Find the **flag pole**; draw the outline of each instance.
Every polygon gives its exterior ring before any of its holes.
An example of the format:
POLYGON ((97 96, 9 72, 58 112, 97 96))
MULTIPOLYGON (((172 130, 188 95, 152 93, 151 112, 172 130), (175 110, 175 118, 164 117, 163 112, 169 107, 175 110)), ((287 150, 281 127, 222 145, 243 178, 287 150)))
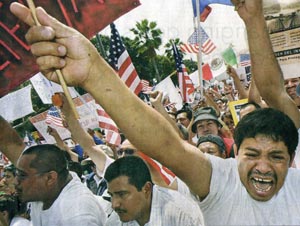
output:
POLYGON ((203 95, 203 83, 202 66, 202 54, 201 50, 202 50, 201 40, 201 36, 200 27, 201 27, 200 20, 200 0, 196 0, 196 25, 194 21, 194 28, 197 33, 197 42, 199 46, 199 50, 197 55, 198 69, 198 77, 200 89, 200 93, 202 97, 203 95))
MULTIPOLYGON (((64 80, 61 70, 57 69, 55 71, 58 77, 60 83, 66 96, 67 100, 69 103, 71 108, 75 115, 77 119, 79 119, 79 115, 72 100, 72 98, 69 91, 67 86, 64 80)), ((35 6, 33 0, 26 0, 28 5, 30 9, 34 20, 36 25, 40 26, 41 25, 38 20, 36 15, 35 6)))

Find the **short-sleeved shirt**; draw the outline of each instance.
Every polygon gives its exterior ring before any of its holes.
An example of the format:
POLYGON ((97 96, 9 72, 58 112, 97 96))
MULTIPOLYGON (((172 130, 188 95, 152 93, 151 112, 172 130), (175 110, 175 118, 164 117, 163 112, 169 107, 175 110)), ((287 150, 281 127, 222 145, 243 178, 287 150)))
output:
POLYGON ((100 204, 89 189, 83 184, 81 182, 77 175, 72 172, 70 172, 73 178, 63 189, 57 198, 49 209, 43 210, 43 202, 31 202, 31 220, 33 226, 99 226, 104 225, 106 219, 106 215, 100 204))
MULTIPOLYGON (((200 209, 195 201, 191 199, 180 194, 179 192, 165 188, 160 187, 155 185, 153 188, 153 192, 151 210, 150 220, 144 226, 199 226, 203 225, 203 217, 200 209)), ((136 221, 125 222, 121 222, 117 214, 114 211, 108 219, 106 226, 140 226, 136 221)))
POLYGON ((199 200, 199 205, 203 213, 206 226, 213 225, 300 225, 300 170, 289 168, 284 184, 280 191, 268 201, 264 202, 255 200, 250 196, 240 180, 238 172, 236 159, 222 159, 211 155, 207 155, 212 164, 212 175, 209 194, 201 203, 199 200))

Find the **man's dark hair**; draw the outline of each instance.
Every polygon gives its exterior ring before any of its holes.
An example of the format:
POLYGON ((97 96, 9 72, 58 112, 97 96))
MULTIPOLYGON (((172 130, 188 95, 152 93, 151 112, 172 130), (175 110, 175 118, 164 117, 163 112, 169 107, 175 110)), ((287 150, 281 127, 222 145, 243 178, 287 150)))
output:
POLYGON ((177 115, 178 115, 182 113, 186 113, 187 118, 190 120, 192 119, 193 115, 193 113, 191 107, 187 104, 185 104, 181 109, 177 111, 175 116, 176 116, 177 119, 177 115))
POLYGON ((250 101, 240 106, 240 110, 246 108, 248 106, 252 105, 256 108, 254 109, 261 109, 261 106, 255 102, 254 101, 250 101))
POLYGON ((251 112, 241 119, 237 125, 234 132, 234 140, 238 150, 245 138, 253 138, 258 135, 263 135, 269 137, 275 141, 280 141, 284 142, 288 149, 288 152, 292 160, 294 156, 295 152, 298 142, 298 132, 296 127, 293 122, 288 116, 281 112, 275 109, 271 108, 262 108, 251 112))
POLYGON ((65 157, 64 151, 55 145, 51 144, 42 144, 44 145, 39 145, 33 146, 25 150, 22 154, 23 155, 35 155, 35 158, 31 161, 30 166, 31 168, 35 168, 40 173, 52 171, 58 172, 57 173, 62 180, 64 180, 67 178, 69 171, 67 165, 68 167, 67 161, 65 157))
POLYGON ((136 187, 138 191, 141 191, 142 187, 144 186, 146 182, 150 182, 152 183, 151 175, 148 167, 144 161, 144 160, 139 157, 135 156, 125 156, 115 161, 108 167, 104 176, 105 180, 109 183, 113 180, 121 176, 127 176, 129 184, 130 184, 136 187))

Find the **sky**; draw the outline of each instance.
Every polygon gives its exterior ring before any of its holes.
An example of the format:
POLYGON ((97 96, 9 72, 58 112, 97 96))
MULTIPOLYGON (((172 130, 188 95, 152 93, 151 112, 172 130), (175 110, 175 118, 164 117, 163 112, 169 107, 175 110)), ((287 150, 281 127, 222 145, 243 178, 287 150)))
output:
MULTIPOLYGON (((133 37, 133 33, 129 29, 135 27, 136 22, 139 22, 143 19, 147 19, 150 21, 156 21, 158 26, 163 32, 163 44, 167 43, 169 39, 180 38, 182 42, 187 42, 188 37, 194 32, 194 24, 191 0, 140 0, 141 5, 121 17, 115 21, 116 26, 121 36, 133 37)), ((232 43, 236 52, 244 51, 248 49, 246 42, 244 24, 232 7, 223 5, 212 4, 211 7, 213 8, 212 12, 204 23, 200 24, 206 31, 218 48, 215 53, 220 52, 227 48, 232 43)), ((110 30, 108 27, 99 33, 106 35, 110 35, 110 30)))

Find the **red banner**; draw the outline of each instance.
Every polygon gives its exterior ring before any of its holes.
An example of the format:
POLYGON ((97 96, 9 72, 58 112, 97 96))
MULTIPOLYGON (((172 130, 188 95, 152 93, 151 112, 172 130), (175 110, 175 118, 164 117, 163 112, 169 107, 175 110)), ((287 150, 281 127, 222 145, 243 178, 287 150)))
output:
MULTIPOLYGON (((38 72, 38 68, 34 58, 30 52, 30 48, 27 44, 24 37, 28 29, 26 25, 22 23, 13 15, 9 12, 9 5, 15 1, 2 0, 0 3, 0 85, 0 98, 38 72)), ((90 38, 109 24, 127 12, 141 4, 138 0, 58 0, 54 1, 44 0, 35 0, 35 6, 42 6, 48 13, 69 26, 73 27, 83 33, 86 37, 90 38)), ((24 3, 25 1, 20 0, 17 2, 24 3)))

